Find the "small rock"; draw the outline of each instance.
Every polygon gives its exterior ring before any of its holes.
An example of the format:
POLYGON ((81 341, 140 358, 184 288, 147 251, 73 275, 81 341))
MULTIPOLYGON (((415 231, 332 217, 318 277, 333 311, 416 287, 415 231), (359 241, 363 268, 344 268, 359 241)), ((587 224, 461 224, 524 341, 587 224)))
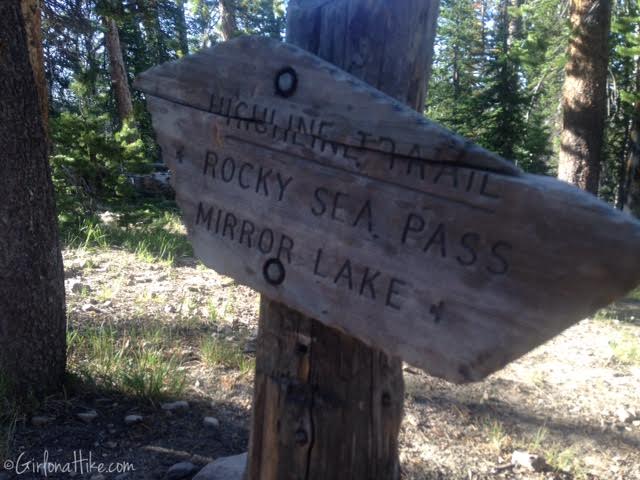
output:
POLYGON ((102 303, 102 307, 110 307, 112 305, 112 301, 111 300, 107 300, 102 303))
POLYGON ((244 474, 247 462, 247 453, 243 453, 243 454, 227 457, 220 458, 204 467, 192 480, 241 480, 244 474))
POLYGON ((546 464, 545 459, 537 455, 528 453, 530 452, 516 450, 512 454, 511 463, 517 466, 523 467, 528 470, 537 472, 541 471, 545 468, 546 464))
POLYGON ((84 291, 90 291, 90 290, 89 286, 83 283, 80 279, 76 278, 73 278, 68 281, 68 288, 71 292, 76 293, 81 293, 84 291))
POLYGON ((165 313, 175 313, 176 311, 176 310, 175 306, 168 304, 166 305, 165 305, 164 309, 163 309, 165 313))
POLYGON ((82 305, 81 310, 84 312, 99 312, 100 310, 93 305, 89 303, 82 305))
POLYGON ((159 282, 164 281, 168 279, 168 275, 166 274, 160 274, 155 280, 159 282))
POLYGON ((108 441, 104 444, 106 448, 113 449, 114 449, 118 446, 117 442, 113 441, 108 441))
POLYGON ((94 409, 90 411, 77 414, 78 418, 86 423, 90 423, 97 418, 98 414, 94 409))
POLYGON ((46 425, 50 423, 54 420, 54 418, 46 416, 33 416, 31 420, 31 424, 34 426, 38 427, 46 425))
POLYGON ((618 420, 622 423, 628 423, 632 422, 635 418, 635 412, 631 411, 630 410, 622 406, 617 409, 615 414, 618 420))
POLYGON ((111 226, 116 224, 118 220, 118 216, 110 211, 106 211, 99 214, 100 219, 102 223, 108 226, 111 226))
POLYGON ((134 414, 130 414, 132 415, 127 415, 124 420, 126 425, 130 425, 142 422, 143 420, 143 416, 134 414))
POLYGON ((183 409, 188 409, 189 405, 187 401, 180 400, 182 401, 177 401, 173 402, 165 403, 161 405, 161 408, 166 411, 173 411, 183 409))
POLYGON ((640 420, 635 420, 631 422, 634 427, 640 427, 640 420))
POLYGON ((165 476, 166 480, 179 480, 189 476, 193 474, 197 468, 195 465, 189 462, 180 462, 170 467, 165 476))
POLYGON ((205 417, 203 420, 203 425, 207 427, 216 428, 220 427, 220 423, 218 419, 214 417, 205 417))

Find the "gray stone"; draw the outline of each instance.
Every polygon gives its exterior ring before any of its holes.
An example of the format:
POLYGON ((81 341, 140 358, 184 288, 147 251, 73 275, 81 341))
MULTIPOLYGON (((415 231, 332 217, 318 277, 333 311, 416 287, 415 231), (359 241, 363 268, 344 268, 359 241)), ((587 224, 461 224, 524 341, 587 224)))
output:
POLYGON ((203 425, 207 427, 213 428, 217 428, 221 425, 218 419, 214 417, 205 417, 203 420, 203 425))
POLYGON ((86 423, 90 423, 98 417, 98 413, 94 410, 89 411, 77 414, 78 418, 86 423))
POLYGON ((243 454, 227 457, 220 458, 204 467, 192 480, 241 480, 244 474, 247 462, 247 453, 243 453, 243 454))
POLYGON ((633 409, 625 408, 624 406, 620 406, 615 413, 618 419, 622 423, 630 423, 636 419, 636 413, 633 409))
POLYGON ((143 416, 139 415, 131 414, 133 415, 127 415, 124 420, 126 425, 130 425, 142 422, 143 420, 143 416))
POLYGON ((188 409, 189 405, 187 401, 180 400, 182 401, 177 401, 173 402, 165 403, 161 405, 161 408, 166 411, 173 411, 177 410, 188 409))
POLYGON ((102 223, 108 226, 112 226, 117 224, 118 219, 117 215, 109 211, 106 211, 99 214, 100 219, 102 223))
POLYGON ((180 462, 170 467, 165 476, 166 480, 178 480, 183 479, 193 474, 197 469, 195 465, 190 462, 180 462))
POLYGON ((68 280, 68 288, 71 292, 79 294, 85 292, 90 292, 91 290, 89 286, 83 283, 80 279, 76 278, 73 278, 68 280))
POLYGON ((531 471, 539 472, 543 470, 546 466, 546 462, 543 458, 538 455, 532 454, 526 451, 521 451, 516 450, 512 454, 511 462, 513 465, 521 467, 531 471))

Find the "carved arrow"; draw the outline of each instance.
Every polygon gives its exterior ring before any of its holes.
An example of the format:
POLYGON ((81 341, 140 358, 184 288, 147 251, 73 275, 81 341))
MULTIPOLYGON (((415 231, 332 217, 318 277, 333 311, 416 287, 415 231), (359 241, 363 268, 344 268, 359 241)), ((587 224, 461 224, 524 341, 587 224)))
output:
POLYGON ((163 156, 172 170, 177 197, 194 249, 206 265, 306 314, 353 335, 431 373, 455 382, 478 381, 630 290, 640 282, 640 224, 591 195, 551 178, 525 174, 511 163, 454 134, 343 71, 294 46, 267 39, 242 37, 143 73, 135 85, 145 93, 163 156))

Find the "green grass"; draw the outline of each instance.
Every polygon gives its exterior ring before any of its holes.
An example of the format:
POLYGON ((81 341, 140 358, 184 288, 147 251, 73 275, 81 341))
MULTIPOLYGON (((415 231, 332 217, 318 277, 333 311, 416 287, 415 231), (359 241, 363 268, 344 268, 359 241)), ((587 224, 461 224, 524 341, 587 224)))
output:
POLYGON ((638 334, 628 330, 622 330, 617 333, 616 338, 609 342, 613 355, 618 362, 625 365, 640 365, 640 337, 638 334))
POLYGON ((548 430, 544 425, 538 429, 533 437, 530 441, 527 450, 536 453, 540 453, 542 449, 548 434, 548 430))
POLYGON ((255 364, 255 360, 249 356, 245 354, 240 346, 232 342, 210 337, 203 340, 200 345, 202 363, 208 366, 221 366, 237 370, 244 374, 251 372, 255 364))
POLYGON ((627 299, 631 300, 640 301, 640 287, 632 291, 627 297, 627 299))
POLYGON ((554 444, 544 450, 542 454, 548 464, 553 470, 570 473, 575 480, 587 478, 584 467, 575 451, 572 447, 564 448, 556 444, 554 444))
POLYGON ((121 207, 113 210, 118 217, 118 221, 108 224, 101 223, 99 216, 79 219, 60 219, 60 228, 65 246, 70 248, 101 249, 112 247, 122 248, 134 253, 142 260, 148 262, 164 261, 170 263, 174 263, 176 259, 182 256, 192 256, 193 252, 183 228, 180 217, 174 204, 166 202, 162 203, 148 203, 121 207))
POLYGON ((91 328, 80 330, 70 330, 67 337, 69 356, 68 367, 71 373, 79 377, 85 382, 104 389, 116 391, 154 403, 162 399, 180 396, 184 391, 186 379, 179 357, 172 352, 173 342, 171 333, 168 329, 160 327, 154 328, 134 329, 123 331, 107 328, 91 328))
POLYGON ((492 449, 499 453, 511 443, 511 438, 505 430, 503 424, 497 420, 493 419, 484 421, 483 428, 484 433, 492 449))
POLYGON ((219 314, 216 306, 213 300, 209 300, 209 301, 207 305, 208 319, 213 323, 217 323, 220 319, 220 314, 219 314))

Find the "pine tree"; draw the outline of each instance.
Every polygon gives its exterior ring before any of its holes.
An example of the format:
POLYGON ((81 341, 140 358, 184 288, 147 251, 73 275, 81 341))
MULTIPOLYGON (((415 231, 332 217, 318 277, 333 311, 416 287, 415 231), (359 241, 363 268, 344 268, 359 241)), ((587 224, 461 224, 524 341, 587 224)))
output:
POLYGON ((567 181, 595 194, 598 192, 604 127, 606 111, 606 89, 608 58, 608 38, 611 9, 610 0, 572 0, 570 16, 572 27, 572 34, 569 46, 569 59, 565 71, 566 76, 563 91, 563 125, 558 173, 558 178, 567 181))
POLYGON ((479 130, 481 123, 477 121, 482 117, 476 96, 479 88, 479 72, 482 68, 483 56, 483 41, 481 13, 477 11, 474 0, 442 0, 441 4, 433 67, 426 113, 432 119, 473 140, 479 140, 479 130))
POLYGON ((39 18, 40 13, 36 2, 29 0, 5 0, 0 3, 0 43, 2 47, 0 80, 0 162, 5 172, 0 178, 0 190, 4 198, 0 208, 0 330, 0 380, 18 395, 42 395, 55 392, 61 388, 64 377, 66 352, 66 325, 64 279, 56 219, 56 210, 48 160, 48 150, 42 94, 47 90, 41 83, 45 78, 39 74, 41 53, 29 51, 42 48, 33 35, 26 34, 34 26, 27 23, 39 18), (30 13, 26 16, 22 13, 26 10, 30 13))

